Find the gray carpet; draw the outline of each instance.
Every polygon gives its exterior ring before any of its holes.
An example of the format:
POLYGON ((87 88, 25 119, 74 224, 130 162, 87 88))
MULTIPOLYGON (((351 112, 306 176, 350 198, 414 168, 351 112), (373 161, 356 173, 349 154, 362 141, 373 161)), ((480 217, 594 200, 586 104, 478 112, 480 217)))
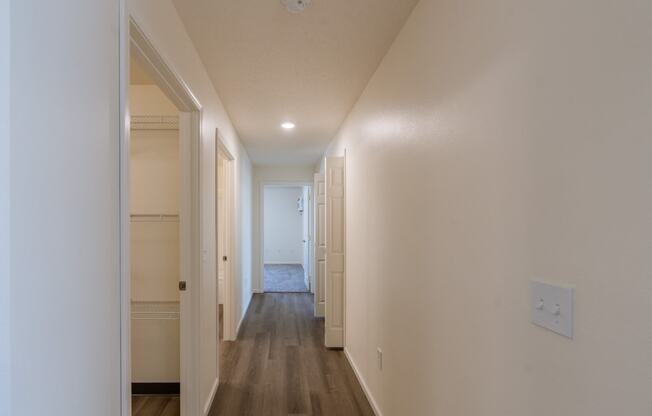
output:
POLYGON ((264 267, 264 290, 267 292, 307 292, 308 290, 304 281, 304 270, 302 265, 290 264, 266 264, 264 267))

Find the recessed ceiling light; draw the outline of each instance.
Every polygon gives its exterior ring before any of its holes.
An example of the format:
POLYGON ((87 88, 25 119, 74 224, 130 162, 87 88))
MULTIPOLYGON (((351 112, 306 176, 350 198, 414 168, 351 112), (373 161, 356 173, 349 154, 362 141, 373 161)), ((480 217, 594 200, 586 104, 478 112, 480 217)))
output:
POLYGON ((295 128, 295 124, 291 122, 285 122, 281 124, 281 127, 288 130, 293 129, 295 128))

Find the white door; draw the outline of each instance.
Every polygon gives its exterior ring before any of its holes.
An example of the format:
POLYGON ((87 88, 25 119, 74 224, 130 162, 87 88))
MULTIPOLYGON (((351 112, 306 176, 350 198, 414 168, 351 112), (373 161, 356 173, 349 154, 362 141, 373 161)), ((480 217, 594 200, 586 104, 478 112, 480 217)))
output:
POLYGON ((223 145, 221 137, 218 132, 216 135, 217 149, 216 157, 218 166, 216 181, 219 195, 216 201, 217 207, 217 244, 218 282, 218 301, 222 305, 222 336, 224 341, 234 341, 236 337, 235 308, 232 255, 233 251, 234 195, 233 172, 234 166, 233 157, 223 145))
POLYGON ((315 317, 323 317, 325 313, 325 295, 326 259, 326 234, 325 230, 326 208, 326 194, 324 176, 323 174, 314 174, 314 211, 315 215, 314 226, 314 263, 315 283, 314 291, 315 307, 315 317))
POLYGON ((303 258, 302 262, 304 271, 304 282, 309 291, 311 291, 310 272, 311 255, 310 244, 311 235, 310 226, 310 191, 309 187, 305 186, 302 189, 302 230, 303 258))
POLYGON ((218 291, 218 304, 223 306, 224 302, 225 281, 226 263, 223 257, 227 256, 225 249, 226 236, 225 227, 226 223, 225 208, 225 161, 219 149, 216 157, 217 163, 216 190, 216 221, 217 227, 216 231, 217 239, 217 259, 218 291))
POLYGON ((330 157, 326 159, 325 175, 326 201, 326 261, 325 326, 325 346, 331 348, 344 347, 345 279, 345 159, 341 157, 330 157))

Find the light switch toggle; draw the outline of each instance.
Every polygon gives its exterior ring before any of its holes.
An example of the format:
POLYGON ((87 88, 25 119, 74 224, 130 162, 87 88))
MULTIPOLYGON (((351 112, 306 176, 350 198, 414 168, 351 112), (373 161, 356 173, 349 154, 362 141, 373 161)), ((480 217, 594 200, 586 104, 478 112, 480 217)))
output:
POLYGON ((561 314, 561 308, 559 304, 557 304, 553 310, 553 315, 558 316, 562 315, 561 314))

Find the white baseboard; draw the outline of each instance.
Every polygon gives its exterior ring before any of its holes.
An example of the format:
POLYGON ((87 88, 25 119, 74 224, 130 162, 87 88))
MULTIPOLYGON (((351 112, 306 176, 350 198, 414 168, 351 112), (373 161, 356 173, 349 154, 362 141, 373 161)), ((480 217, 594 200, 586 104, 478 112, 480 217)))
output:
POLYGON ((344 354, 352 368, 356 377, 362 388, 376 416, 383 416, 377 403, 371 393, 368 387, 359 370, 349 353, 347 348, 345 346, 344 350, 344 354))
POLYGON ((267 265, 303 265, 303 262, 301 261, 265 261, 264 264, 267 265))
POLYGON ((240 331, 241 326, 243 322, 246 317, 249 306, 253 297, 253 292, 252 292, 249 297, 246 303, 246 305, 244 305, 242 315, 236 327, 235 336, 236 340, 238 336, 240 331))
POLYGON ((220 377, 216 378, 211 389, 208 400, 205 404, 203 411, 203 415, 206 416, 209 414, 211 408, 217 392, 219 385, 219 378, 220 377))

